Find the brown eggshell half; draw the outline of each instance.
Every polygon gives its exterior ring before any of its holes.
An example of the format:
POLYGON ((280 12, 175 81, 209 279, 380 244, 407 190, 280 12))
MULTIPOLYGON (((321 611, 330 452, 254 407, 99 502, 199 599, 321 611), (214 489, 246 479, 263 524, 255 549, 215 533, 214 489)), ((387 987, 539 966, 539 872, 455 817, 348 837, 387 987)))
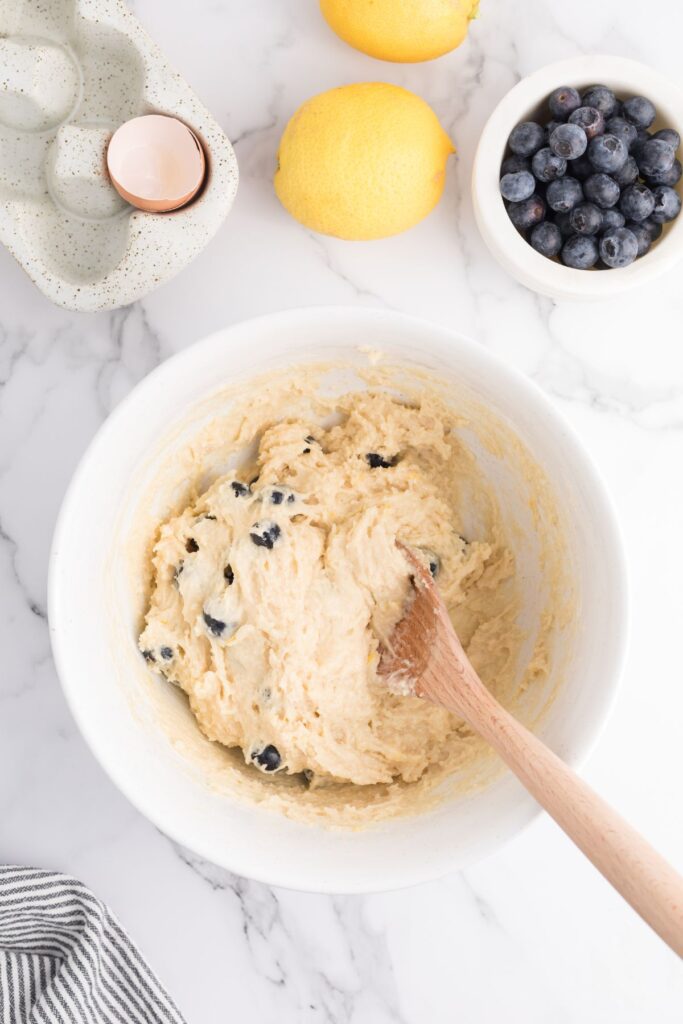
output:
POLYGON ((164 115, 153 114, 138 117, 126 122, 114 132, 107 149, 107 167, 112 183, 122 198, 135 207, 148 212, 168 212, 178 209, 191 201, 202 186, 206 172, 206 163, 203 149, 194 132, 178 119, 164 115))

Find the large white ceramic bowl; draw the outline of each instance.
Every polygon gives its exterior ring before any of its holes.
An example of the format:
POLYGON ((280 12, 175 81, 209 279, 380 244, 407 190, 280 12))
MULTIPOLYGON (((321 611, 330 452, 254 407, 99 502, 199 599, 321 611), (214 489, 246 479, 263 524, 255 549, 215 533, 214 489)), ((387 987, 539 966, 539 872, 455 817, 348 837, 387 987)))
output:
POLYGON ((491 115, 481 135, 474 163, 472 189, 475 217, 484 240, 493 255, 508 272, 528 288, 550 297, 593 300, 607 298, 653 280, 677 265, 683 256, 683 215, 664 228, 663 234, 646 255, 624 269, 578 270, 566 267, 537 253, 517 231, 510 221, 499 190, 500 169, 511 130, 520 122, 540 117, 544 122, 549 118, 541 115, 551 91, 565 84, 580 90, 597 83, 609 85, 621 99, 631 95, 644 95, 654 103, 659 114, 653 129, 672 127, 683 136, 683 93, 677 85, 651 68, 636 61, 614 56, 585 55, 545 66, 522 80, 502 99, 491 115))
MULTIPOLYGON (((508 773, 483 790, 447 801, 428 813, 356 832, 330 830, 304 824, 238 801, 209 783, 170 740, 159 719, 146 708, 136 645, 136 621, 123 577, 127 558, 121 525, 140 496, 131 492, 131 480, 154 470, 147 462, 177 421, 227 382, 240 382, 272 369, 336 358, 355 365, 368 361, 357 345, 383 351, 402 364, 434 371, 493 412, 512 428, 547 475, 567 528, 568 560, 578 598, 578 627, 569 631, 561 653, 567 672, 537 731, 570 764, 579 765, 597 738, 614 697, 626 641, 626 581, 618 528, 604 489, 588 457, 554 407, 533 384, 478 345, 439 326, 390 312, 345 308, 314 308, 267 316, 223 330, 167 361, 136 387, 104 424, 80 463, 65 499, 54 538, 49 579, 49 620, 55 660, 69 705, 96 758, 132 803, 170 837, 225 868, 273 884, 314 891, 355 892, 389 889, 436 877, 489 853, 528 823, 540 809, 508 773)), ((154 691, 182 712, 194 734, 195 726, 176 689, 156 680, 154 691)), ((505 455, 491 458, 491 483, 504 501, 505 455)), ((528 570, 527 597, 533 603, 539 584, 537 570, 528 570)))

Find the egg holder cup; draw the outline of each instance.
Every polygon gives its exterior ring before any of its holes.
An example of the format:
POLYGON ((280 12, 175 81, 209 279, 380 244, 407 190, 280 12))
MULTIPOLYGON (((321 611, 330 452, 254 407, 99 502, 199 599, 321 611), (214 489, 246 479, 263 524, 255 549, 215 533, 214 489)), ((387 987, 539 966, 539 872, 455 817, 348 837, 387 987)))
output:
POLYGON ((8 0, 0 5, 0 215, 0 239, 47 298, 70 310, 91 311, 118 308, 142 297, 187 265, 211 239, 231 209, 238 183, 237 159, 226 135, 120 0, 52 0, 48 5, 32 0, 8 0), (136 210, 117 195, 106 170, 106 149, 114 129, 131 118, 150 113, 168 114, 186 123, 201 141, 207 161, 206 177, 199 195, 188 205, 172 213, 152 214, 136 210))

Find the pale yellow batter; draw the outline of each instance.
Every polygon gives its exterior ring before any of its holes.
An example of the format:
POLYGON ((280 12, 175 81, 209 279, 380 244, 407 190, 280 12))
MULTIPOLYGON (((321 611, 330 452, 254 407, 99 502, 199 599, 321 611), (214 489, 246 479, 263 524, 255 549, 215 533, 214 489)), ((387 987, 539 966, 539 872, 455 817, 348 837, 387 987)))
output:
POLYGON ((518 625, 520 592, 495 501, 483 492, 474 458, 457 437, 458 417, 428 390, 407 405, 385 393, 353 393, 334 401, 335 422, 325 430, 315 419, 270 415, 255 433, 258 444, 254 459, 221 478, 160 526, 154 547, 152 593, 139 646, 150 666, 184 689, 202 732, 210 739, 243 752, 244 761, 273 785, 278 774, 297 775, 304 790, 352 783, 359 787, 409 784, 459 764, 472 737, 453 716, 416 698, 393 695, 377 675, 378 647, 400 616, 409 590, 408 567, 394 543, 397 537, 421 553, 434 572, 461 639, 485 682, 502 696, 545 671, 541 644, 526 669, 519 664, 523 635, 518 625), (468 535, 464 525, 467 503, 475 493, 485 527, 480 535, 468 535))

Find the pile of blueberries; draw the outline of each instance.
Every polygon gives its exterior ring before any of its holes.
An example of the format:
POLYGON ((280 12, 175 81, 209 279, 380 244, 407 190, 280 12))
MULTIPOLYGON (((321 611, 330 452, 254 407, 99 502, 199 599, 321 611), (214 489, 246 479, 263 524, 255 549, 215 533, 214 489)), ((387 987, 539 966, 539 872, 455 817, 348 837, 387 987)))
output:
POLYGON ((682 140, 676 131, 667 127, 652 134, 649 129, 656 120, 656 109, 649 99, 637 95, 620 101, 611 88, 595 84, 581 94, 573 87, 558 87, 548 99, 551 120, 545 126, 531 120, 515 126, 508 140, 509 154, 502 163, 500 187, 511 221, 536 251, 549 258, 559 257, 566 266, 577 269, 625 267, 646 253, 662 233, 662 225, 678 217, 682 202, 675 188, 681 177, 683 169, 675 154, 682 140))

